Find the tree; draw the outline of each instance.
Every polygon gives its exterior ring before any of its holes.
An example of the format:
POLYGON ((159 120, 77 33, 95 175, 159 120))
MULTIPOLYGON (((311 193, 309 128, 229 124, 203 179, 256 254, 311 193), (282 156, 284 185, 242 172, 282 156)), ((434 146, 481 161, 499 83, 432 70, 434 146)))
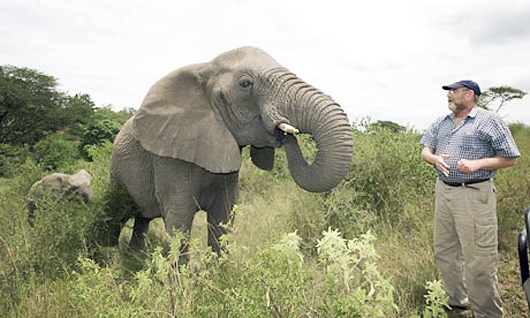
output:
POLYGON ((11 66, 0 66, 0 143, 8 143, 18 144, 31 143, 35 142, 51 129, 52 123, 55 117, 53 114, 58 107, 57 100, 59 99, 59 95, 55 89, 57 82, 55 78, 27 68, 18 68, 11 66))
POLYGON ((94 111, 94 103, 90 100, 90 96, 85 94, 78 94, 74 96, 70 96, 65 93, 59 92, 57 88, 58 83, 56 78, 28 68, 20 68, 7 65, 0 67, 0 143, 8 143, 18 145, 26 144, 32 146, 48 134, 60 131, 79 137, 83 132, 82 126, 90 121, 94 111))
POLYGON ((490 104, 497 104, 496 113, 508 102, 515 99, 522 99, 527 93, 522 91, 518 89, 507 86, 500 86, 498 87, 491 87, 487 90, 481 94, 479 101, 478 106, 485 109, 489 109, 489 106, 493 106, 490 104))
POLYGON ((43 167, 49 170, 53 170, 61 168, 65 168, 69 165, 74 164, 76 160, 80 159, 80 154, 78 150, 78 143, 70 141, 62 134, 49 134, 34 145, 34 153, 33 155, 38 163, 43 167))
POLYGON ((95 121, 88 124, 83 134, 81 141, 79 145, 80 150, 84 157, 88 159, 92 159, 89 154, 88 147, 95 145, 100 145, 106 141, 113 142, 115 137, 121 128, 123 124, 113 120, 106 119, 98 121, 95 121))
POLYGON ((57 127, 59 129, 64 130, 70 135, 80 138, 83 134, 86 125, 94 120, 94 115, 95 103, 93 102, 88 94, 76 94, 73 96, 64 95, 61 106, 59 110, 59 119, 57 127))
POLYGON ((384 121, 378 120, 377 122, 372 124, 372 127, 377 128, 382 128, 387 129, 395 133, 400 133, 405 131, 407 129, 406 128, 398 124, 391 121, 384 121))
POLYGON ((112 105, 107 105, 102 107, 97 107, 94 112, 94 116, 93 121, 97 121, 108 120, 120 123, 122 125, 137 111, 132 108, 125 108, 117 112, 112 110, 112 105))

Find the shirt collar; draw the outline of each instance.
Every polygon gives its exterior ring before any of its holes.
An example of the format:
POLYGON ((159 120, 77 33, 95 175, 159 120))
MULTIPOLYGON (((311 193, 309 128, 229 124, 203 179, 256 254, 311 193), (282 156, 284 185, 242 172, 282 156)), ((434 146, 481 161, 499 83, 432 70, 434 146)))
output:
POLYGON ((468 117, 474 118, 474 116, 475 118, 478 112, 478 107, 475 105, 472 109, 468 115, 468 117))
MULTIPOLYGON (((478 112, 478 108, 476 104, 471 110, 467 116, 466 118, 475 118, 478 112)), ((448 116, 454 121, 455 116, 454 113, 450 113, 448 116)))

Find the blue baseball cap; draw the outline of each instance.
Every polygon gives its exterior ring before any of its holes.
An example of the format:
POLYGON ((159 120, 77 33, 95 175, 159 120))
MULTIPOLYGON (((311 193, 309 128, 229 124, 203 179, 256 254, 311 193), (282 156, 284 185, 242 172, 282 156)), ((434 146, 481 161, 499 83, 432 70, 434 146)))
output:
POLYGON ((465 87, 474 91, 475 95, 480 96, 481 92, 479 85, 473 81, 469 80, 463 80, 449 85, 443 86, 441 87, 445 90, 457 89, 463 87, 465 87))

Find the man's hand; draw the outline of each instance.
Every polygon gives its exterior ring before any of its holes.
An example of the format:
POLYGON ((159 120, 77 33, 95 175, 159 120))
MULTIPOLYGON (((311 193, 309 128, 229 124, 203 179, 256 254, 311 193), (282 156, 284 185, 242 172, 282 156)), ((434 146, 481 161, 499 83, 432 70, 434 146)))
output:
POLYGON ((478 171, 482 169, 489 170, 495 170, 508 167, 515 166, 516 164, 516 158, 510 158, 495 156, 495 157, 473 160, 463 159, 459 160, 457 165, 457 169, 461 172, 465 174, 471 174, 478 171))
POLYGON ((450 172, 450 168, 449 165, 444 161, 447 159, 451 157, 451 155, 445 154, 440 155, 436 155, 434 149, 433 149, 429 147, 424 147, 421 154, 421 158, 425 161, 431 164, 444 175, 444 176, 449 177, 450 172))
POLYGON ((471 174, 479 170, 479 165, 477 160, 475 160, 461 159, 457 164, 457 169, 461 172, 465 174, 471 174))
POLYGON ((444 161, 447 159, 451 157, 451 155, 445 154, 444 154, 436 156, 436 157, 434 164, 437 170, 439 170, 444 176, 449 177, 450 172, 450 168, 448 164, 444 161))

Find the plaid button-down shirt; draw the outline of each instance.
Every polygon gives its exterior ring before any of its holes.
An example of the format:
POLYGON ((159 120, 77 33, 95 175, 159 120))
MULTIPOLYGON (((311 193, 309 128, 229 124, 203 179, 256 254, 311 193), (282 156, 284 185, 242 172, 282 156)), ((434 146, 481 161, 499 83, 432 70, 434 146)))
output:
POLYGON ((440 171, 437 171, 438 176, 442 181, 458 183, 465 182, 470 180, 487 179, 492 178, 495 174, 497 170, 480 170, 472 174, 463 174, 457 168, 457 164, 460 159, 466 159, 473 160, 498 156, 510 158, 519 157, 520 153, 507 126, 497 113, 481 109, 475 106, 464 121, 456 128, 454 124, 454 114, 450 114, 444 117, 440 117, 427 129, 420 142, 424 146, 434 149, 436 155, 447 154, 451 156, 446 161, 450 168, 450 173, 449 177, 445 177, 440 171))

